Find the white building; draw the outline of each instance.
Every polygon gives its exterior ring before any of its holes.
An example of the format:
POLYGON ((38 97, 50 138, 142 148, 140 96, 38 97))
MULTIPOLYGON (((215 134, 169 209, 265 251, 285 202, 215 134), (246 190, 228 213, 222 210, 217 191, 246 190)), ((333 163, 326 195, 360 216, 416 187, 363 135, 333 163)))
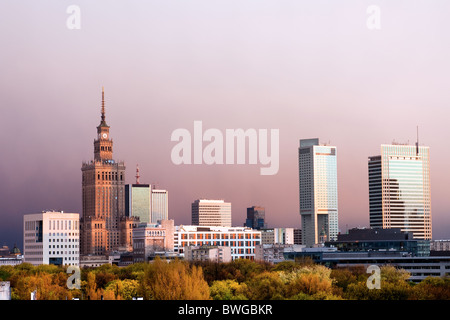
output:
POLYGON ((261 231, 256 230, 244 227, 228 227, 206 226, 188 226, 182 225, 175 227, 174 240, 174 251, 179 253, 179 254, 184 256, 185 248, 189 246, 223 246, 231 248, 231 255, 232 259, 243 258, 253 260, 255 255, 255 246, 261 244, 261 231))
POLYGON ((168 192, 167 190, 157 189, 152 189, 151 192, 152 201, 151 208, 152 206, 151 215, 151 223, 159 223, 163 220, 168 220, 168 192))
POLYGON ((185 260, 190 261, 207 261, 219 263, 226 263, 232 261, 231 251, 231 247, 219 246, 186 246, 185 249, 184 256, 185 260))
POLYGON ((302 243, 307 246, 311 246, 328 241, 337 239, 338 231, 338 203, 337 170, 337 149, 335 146, 319 145, 319 139, 304 139, 300 140, 299 155, 299 183, 300 213, 302 221, 302 243))
POLYGON ((192 204, 192 225, 203 226, 212 226, 231 227, 232 223, 231 205, 232 204, 228 202, 224 202, 224 200, 212 200, 201 199, 195 200, 192 204))
POLYGON ((51 211, 45 211, 41 213, 31 214, 24 214, 24 221, 23 229, 24 239, 24 262, 30 263, 34 265, 46 264, 65 265, 79 265, 79 213, 67 213, 51 211))

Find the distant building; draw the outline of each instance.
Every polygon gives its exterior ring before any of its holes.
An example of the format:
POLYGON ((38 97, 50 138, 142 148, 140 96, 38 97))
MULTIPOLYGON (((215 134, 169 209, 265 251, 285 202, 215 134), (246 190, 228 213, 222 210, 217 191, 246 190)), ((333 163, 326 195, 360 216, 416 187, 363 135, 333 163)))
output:
POLYGON ((267 229, 261 229, 262 235, 262 244, 294 244, 294 228, 271 228, 267 229))
POLYGON ((149 184, 130 184, 125 186, 125 205, 126 215, 130 217, 138 217, 140 222, 154 224, 162 220, 168 220, 168 190, 155 189, 149 184))
POLYGON ((151 219, 151 223, 158 223, 163 220, 167 220, 169 219, 168 214, 168 192, 167 190, 157 189, 152 189, 151 196, 152 194, 152 204, 151 219))
POLYGON ((331 240, 336 240, 338 232, 338 195, 337 172, 337 147, 319 144, 319 139, 302 139, 298 150, 299 172, 299 187, 300 211, 302 227, 302 243, 310 247, 331 240))
POLYGON ((190 261, 195 261, 223 263, 232 262, 231 251, 231 247, 223 246, 185 246, 184 256, 185 260, 190 261))
POLYGON ((294 244, 296 245, 300 245, 304 244, 302 242, 302 230, 300 229, 294 228, 294 232, 293 230, 294 236, 294 244))
POLYGON ((133 262, 147 262, 156 256, 166 252, 174 252, 174 220, 163 220, 158 224, 139 224, 133 231, 133 262))
POLYGON ((201 226, 212 226, 227 227, 231 227, 232 225, 231 203, 227 202, 224 202, 224 200, 212 200, 201 199, 195 200, 192 204, 192 225, 201 226))
POLYGON ((284 261, 284 252, 285 248, 293 246, 291 244, 263 244, 255 246, 255 261, 265 262, 269 263, 274 264, 284 261))
POLYGON ((231 256, 233 260, 240 258, 254 260, 255 251, 255 246, 261 244, 261 231, 243 227, 228 227, 206 226, 188 226, 183 225, 175 227, 174 240, 174 250, 181 255, 184 255, 186 246, 223 246, 231 248, 231 256))
POLYGON ((151 186, 148 184, 126 184, 125 187, 125 208, 126 216, 131 217, 131 216, 138 217, 141 223, 151 223, 151 186))
POLYGON ((92 268, 99 267, 99 266, 107 264, 112 265, 112 259, 107 255, 81 255, 80 258, 79 268, 92 268))
POLYGON ((369 157, 368 162, 368 169, 370 216, 370 228, 399 228, 403 231, 413 232, 415 239, 432 240, 431 210, 430 165, 429 147, 420 146, 417 142, 416 146, 395 144, 391 145, 381 145, 381 155, 369 157))
POLYGON ((24 246, 24 261, 36 265, 44 264, 67 265, 79 265, 80 247, 79 239, 80 235, 79 220, 79 213, 67 213, 50 211, 33 214, 25 214, 23 222, 24 246))
POLYGON ((253 206, 249 208, 247 208, 247 216, 246 221, 243 226, 250 228, 259 230, 267 228, 267 226, 265 220, 265 208, 263 207, 257 206, 253 206))
POLYGON ((449 251, 450 253, 450 240, 433 240, 431 241, 430 242, 430 250, 433 251, 449 251))
POLYGON ((339 234, 337 241, 326 242, 324 246, 337 248, 341 252, 380 252, 384 251, 397 252, 413 256, 430 256, 430 244, 428 240, 424 240, 414 239, 412 232, 403 232, 400 228, 388 229, 361 229, 356 228, 348 230, 348 234, 339 234))
POLYGON ((121 227, 129 227, 130 224, 125 221, 131 218, 127 217, 125 211, 125 174, 126 170, 124 161, 115 161, 113 158, 113 141, 110 136, 110 128, 107 124, 105 118, 105 105, 104 92, 102 88, 101 121, 97 128, 97 136, 93 143, 94 149, 94 160, 83 162, 81 167, 82 175, 82 216, 80 220, 80 251, 82 255, 108 255, 112 252, 126 248, 131 248, 130 238, 130 234, 129 230, 121 230, 121 227))

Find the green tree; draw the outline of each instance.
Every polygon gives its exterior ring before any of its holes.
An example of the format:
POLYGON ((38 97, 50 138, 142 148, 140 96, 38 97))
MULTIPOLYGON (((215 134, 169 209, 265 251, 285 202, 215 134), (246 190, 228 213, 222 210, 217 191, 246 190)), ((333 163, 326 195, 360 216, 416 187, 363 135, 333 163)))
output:
POLYGON ((284 299, 285 295, 285 286, 283 282, 278 273, 265 271, 262 273, 249 278, 246 282, 248 290, 246 295, 249 299, 254 300, 277 300, 284 299))
POLYGON ((220 280, 214 281, 210 287, 210 294, 213 300, 246 300, 247 298, 245 295, 248 289, 246 283, 239 283, 235 280, 220 280))

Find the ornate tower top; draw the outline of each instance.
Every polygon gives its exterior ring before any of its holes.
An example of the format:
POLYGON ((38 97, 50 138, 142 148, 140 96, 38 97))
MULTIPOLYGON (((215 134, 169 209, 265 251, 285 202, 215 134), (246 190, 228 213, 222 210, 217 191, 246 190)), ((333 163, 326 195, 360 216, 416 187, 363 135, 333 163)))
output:
POLYGON ((105 104, 104 91, 104 87, 102 87, 102 92, 101 115, 101 122, 97 129, 97 134, 98 134, 97 138, 94 142, 94 156, 95 160, 112 160, 112 141, 109 136, 109 127, 106 123, 105 118, 105 104))

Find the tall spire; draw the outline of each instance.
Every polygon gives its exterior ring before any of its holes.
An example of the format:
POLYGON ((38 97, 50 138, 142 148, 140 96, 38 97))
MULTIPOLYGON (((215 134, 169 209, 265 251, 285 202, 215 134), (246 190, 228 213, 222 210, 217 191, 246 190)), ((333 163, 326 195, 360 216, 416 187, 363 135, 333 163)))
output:
POLYGON ((102 100, 101 117, 102 123, 106 122, 105 121, 105 107, 104 92, 104 88, 102 85, 102 100))

